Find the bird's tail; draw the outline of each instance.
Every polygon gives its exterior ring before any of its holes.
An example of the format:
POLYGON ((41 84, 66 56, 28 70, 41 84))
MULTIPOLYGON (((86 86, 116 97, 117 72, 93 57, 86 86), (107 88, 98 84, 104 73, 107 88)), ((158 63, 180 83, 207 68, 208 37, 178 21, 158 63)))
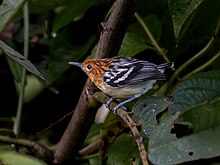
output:
POLYGON ((174 66, 174 62, 169 62, 171 63, 165 63, 158 65, 158 69, 162 69, 175 67, 174 66))

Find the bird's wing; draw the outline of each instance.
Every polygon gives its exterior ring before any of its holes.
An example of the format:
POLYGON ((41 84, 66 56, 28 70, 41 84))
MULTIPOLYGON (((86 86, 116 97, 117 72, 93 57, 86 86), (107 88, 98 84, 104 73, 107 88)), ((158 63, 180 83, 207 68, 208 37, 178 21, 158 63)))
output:
POLYGON ((159 70, 155 64, 145 61, 135 59, 127 58, 120 62, 120 65, 118 65, 112 64, 112 67, 110 67, 110 71, 105 73, 104 77, 104 82, 108 85, 112 86, 113 87, 118 87, 130 85, 136 85, 140 83, 146 83, 147 80, 163 80, 165 79, 165 75, 159 70))

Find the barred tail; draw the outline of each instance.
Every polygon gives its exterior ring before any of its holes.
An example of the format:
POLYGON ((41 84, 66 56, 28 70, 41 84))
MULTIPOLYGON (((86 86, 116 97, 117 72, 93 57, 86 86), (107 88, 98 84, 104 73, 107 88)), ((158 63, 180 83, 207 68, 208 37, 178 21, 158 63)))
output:
POLYGON ((169 62, 171 63, 164 63, 157 66, 159 70, 160 69, 171 68, 174 66, 174 62, 169 62))

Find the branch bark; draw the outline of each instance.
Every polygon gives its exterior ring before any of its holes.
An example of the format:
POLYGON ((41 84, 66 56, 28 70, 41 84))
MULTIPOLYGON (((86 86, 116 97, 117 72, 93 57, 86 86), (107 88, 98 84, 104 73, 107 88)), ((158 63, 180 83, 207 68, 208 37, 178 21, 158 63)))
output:
POLYGON ((102 32, 100 36, 100 39, 96 54, 97 57, 99 58, 116 56, 118 53, 125 34, 129 23, 134 14, 135 8, 137 1, 138 0, 117 0, 114 4, 112 12, 108 18, 107 21, 102 23, 102 32))
MULTIPOLYGON (((88 79, 81 94, 79 101, 75 109, 72 117, 61 139, 56 148, 54 156, 54 163, 64 163, 71 162, 82 145, 94 121, 97 110, 99 106, 97 105, 91 107, 88 102, 88 100, 97 90, 93 83, 88 79)), ((112 11, 110 15, 106 21, 102 23, 103 29, 101 33, 99 43, 96 54, 96 58, 103 58, 115 56, 117 55, 121 45, 122 41, 127 29, 129 23, 134 13, 135 5, 136 7, 137 0, 116 0, 112 11)))

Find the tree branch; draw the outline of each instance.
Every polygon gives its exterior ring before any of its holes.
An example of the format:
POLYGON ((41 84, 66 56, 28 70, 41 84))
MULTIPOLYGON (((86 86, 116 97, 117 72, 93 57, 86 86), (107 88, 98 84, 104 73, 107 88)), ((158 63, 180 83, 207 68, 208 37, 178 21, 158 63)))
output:
MULTIPOLYGON (((54 156, 54 163, 60 163, 69 162, 74 159, 76 154, 83 143, 94 121, 95 115, 99 106, 97 105, 90 107, 88 103, 88 99, 92 96, 97 89, 92 82, 88 79, 82 92, 78 103, 75 109, 72 117, 61 139, 56 148, 54 156)), ((100 58, 116 56, 120 48, 122 41, 127 29, 129 23, 133 15, 137 0, 116 0, 112 12, 106 21, 102 23, 103 29, 100 36, 99 44, 97 50, 96 57, 100 58)))
POLYGON ((102 32, 100 36, 100 41, 98 46, 96 55, 100 58, 104 57, 108 57, 115 56, 118 54, 119 50, 125 34, 129 23, 134 14, 135 8, 137 1, 138 0, 116 0, 114 4, 112 12, 108 18, 107 21, 102 23, 102 32))
POLYGON ((30 141, 25 139, 21 139, 13 138, 6 136, 0 135, 0 142, 3 142, 9 144, 14 144, 20 146, 22 146, 26 148, 30 151, 32 152, 30 153, 37 157, 43 160, 48 163, 51 163, 53 159, 53 155, 50 150, 49 150, 44 146, 39 143, 34 141, 30 141))

